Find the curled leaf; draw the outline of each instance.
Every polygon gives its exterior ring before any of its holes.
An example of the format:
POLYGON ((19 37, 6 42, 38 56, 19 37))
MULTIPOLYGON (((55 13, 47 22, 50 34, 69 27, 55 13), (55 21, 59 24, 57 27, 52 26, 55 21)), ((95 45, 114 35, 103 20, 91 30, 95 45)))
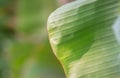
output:
POLYGON ((120 41, 115 38, 120 37, 120 35, 116 35, 120 33, 120 26, 119 24, 120 20, 116 21, 119 17, 119 0, 78 0, 73 2, 72 2, 63 6, 59 8, 51 14, 48 20, 48 28, 47 26, 50 42, 52 47, 55 55, 59 59, 63 66, 66 74, 67 78, 116 78, 120 77, 120 46, 118 42, 118 41, 120 41), (117 22, 117 24, 118 30, 114 29, 114 24, 115 26, 117 22))

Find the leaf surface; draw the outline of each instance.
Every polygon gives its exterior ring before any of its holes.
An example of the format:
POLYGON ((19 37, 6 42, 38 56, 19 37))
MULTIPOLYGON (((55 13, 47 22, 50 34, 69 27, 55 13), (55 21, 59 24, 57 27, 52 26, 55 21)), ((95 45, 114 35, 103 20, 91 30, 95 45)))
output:
POLYGON ((67 78, 116 78, 120 77, 120 69, 119 71, 120 63, 120 47, 119 43, 120 37, 119 32, 120 34, 120 28, 119 9, 119 0, 78 0, 73 2, 72 2, 63 6, 59 8, 51 14, 48 20, 48 28, 47 26, 50 42, 52 47, 55 55, 59 59, 63 66, 65 71, 66 75, 67 78))

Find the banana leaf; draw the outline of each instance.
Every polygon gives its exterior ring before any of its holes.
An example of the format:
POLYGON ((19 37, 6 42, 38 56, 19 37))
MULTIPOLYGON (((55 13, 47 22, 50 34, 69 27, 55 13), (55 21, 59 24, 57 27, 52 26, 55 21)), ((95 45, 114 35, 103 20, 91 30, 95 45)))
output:
POLYGON ((63 66, 67 78, 119 78, 120 76, 120 20, 119 9, 120 5, 119 0, 77 0, 73 2, 72 2, 61 7, 56 10, 49 16, 48 21, 48 26, 47 26, 49 37, 50 42, 55 55, 59 60, 63 66))

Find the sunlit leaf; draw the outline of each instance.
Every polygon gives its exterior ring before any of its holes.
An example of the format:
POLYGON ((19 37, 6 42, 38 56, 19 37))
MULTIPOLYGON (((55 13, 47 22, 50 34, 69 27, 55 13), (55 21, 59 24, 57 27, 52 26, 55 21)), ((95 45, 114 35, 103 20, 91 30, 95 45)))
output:
POLYGON ((120 40, 120 18, 118 13, 119 5, 119 0, 78 0, 71 3, 65 5, 59 8, 54 12, 51 14, 48 20, 48 32, 51 45, 55 54, 62 64, 64 68, 67 78, 116 78, 120 77, 120 44, 119 46, 120 40))

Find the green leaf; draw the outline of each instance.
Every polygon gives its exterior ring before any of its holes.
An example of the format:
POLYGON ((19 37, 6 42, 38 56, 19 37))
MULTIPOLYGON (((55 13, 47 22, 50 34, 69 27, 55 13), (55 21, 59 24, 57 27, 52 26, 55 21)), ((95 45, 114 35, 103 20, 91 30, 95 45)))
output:
POLYGON ((67 78, 116 78, 120 77, 120 51, 120 47, 119 43, 120 37, 119 32, 120 34, 120 28, 119 9, 119 0, 78 0, 71 3, 65 5, 59 8, 54 12, 51 14, 48 20, 48 28, 47 26, 50 42, 52 47, 55 55, 59 59, 63 66, 65 71, 66 75, 67 78))

